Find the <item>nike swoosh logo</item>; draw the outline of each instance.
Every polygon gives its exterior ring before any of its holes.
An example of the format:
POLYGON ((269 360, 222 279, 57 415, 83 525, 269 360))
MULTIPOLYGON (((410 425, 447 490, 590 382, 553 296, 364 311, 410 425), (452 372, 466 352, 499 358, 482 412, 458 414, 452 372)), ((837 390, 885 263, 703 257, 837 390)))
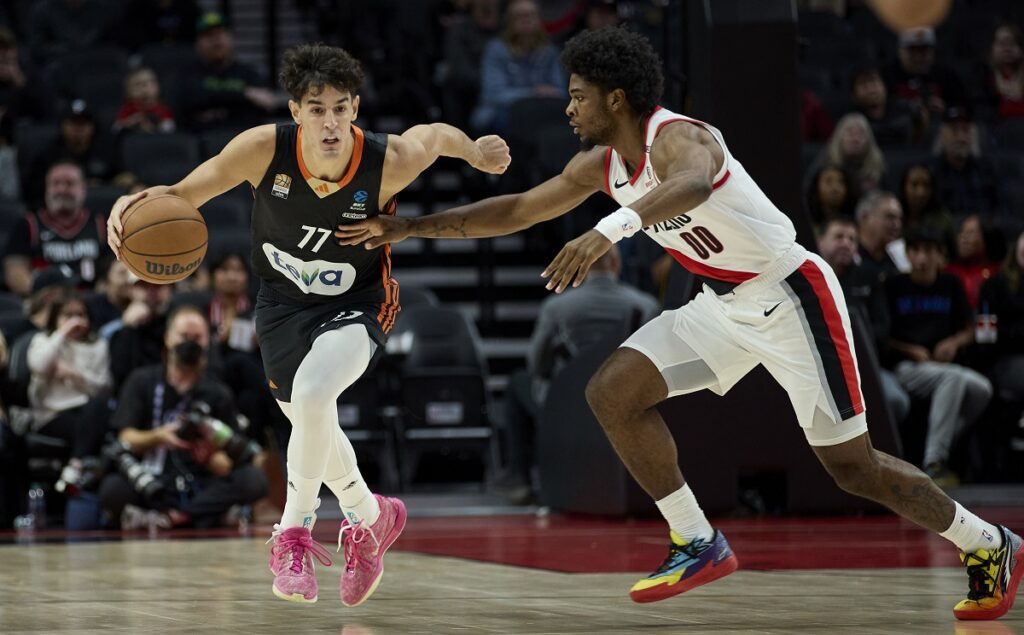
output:
POLYGON ((624 182, 615 182, 614 185, 615 189, 618 189, 628 184, 628 180, 624 182))
POLYGON ((770 309, 764 311, 764 316, 767 317, 771 315, 781 304, 781 302, 774 306, 770 309))

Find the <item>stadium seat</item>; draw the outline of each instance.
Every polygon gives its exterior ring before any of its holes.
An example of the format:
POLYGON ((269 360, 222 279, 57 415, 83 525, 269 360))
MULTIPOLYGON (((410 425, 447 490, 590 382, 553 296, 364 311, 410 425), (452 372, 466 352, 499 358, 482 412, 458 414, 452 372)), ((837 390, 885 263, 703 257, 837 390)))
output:
POLYGON ((249 223, 249 215, 250 207, 236 197, 229 195, 224 195, 213 198, 202 206, 200 210, 208 226, 243 231, 247 231, 249 223))
POLYGON ((995 131, 995 136, 1004 150, 1024 151, 1024 119, 1018 118, 1004 120, 999 123, 995 131))
POLYGON ((203 159, 207 159, 219 153, 227 144, 230 141, 242 131, 241 129, 219 129, 205 132, 201 136, 201 147, 203 159))
POLYGON ((404 311, 419 306, 426 306, 437 307, 441 305, 436 294, 428 288, 419 286, 402 284, 399 279, 400 285, 399 300, 404 311))
POLYGON ((113 185, 90 185, 87 191, 85 203, 86 209, 107 215, 115 202, 121 196, 127 193, 125 189, 119 186, 113 185))
POLYGON ((59 129, 56 122, 38 122, 26 119, 22 119, 16 122, 14 130, 14 141, 18 151, 17 161, 19 172, 23 177, 29 173, 34 162, 39 157, 57 141, 59 134, 59 129))
POLYGON ((402 365, 400 394, 401 412, 398 437, 403 486, 408 486, 415 476, 420 457, 424 451, 446 451, 469 449, 478 452, 489 476, 493 474, 499 462, 495 434, 488 417, 485 366, 476 329, 461 312, 455 309, 422 305, 405 311, 403 330, 412 334, 412 346, 402 365))
POLYGON ((364 448, 371 453, 379 469, 381 485, 385 490, 394 491, 401 487, 395 447, 394 426, 389 424, 388 420, 391 409, 383 407, 381 384, 382 378, 379 373, 367 373, 352 386, 344 391, 338 400, 338 415, 340 425, 350 442, 354 445, 360 446, 360 455, 364 448))
POLYGON ((22 311, 23 302, 21 298, 16 295, 9 292, 0 292, 0 314, 21 313, 22 311))
POLYGON ((164 164, 170 162, 177 162, 189 164, 193 167, 199 163, 200 159, 199 141, 195 136, 184 133, 174 134, 132 134, 125 137, 122 146, 122 154, 123 162, 127 169, 132 171, 155 164, 164 164))
MULTIPOLYGON (((72 51, 51 62, 47 67, 45 71, 50 83, 58 92, 61 97, 72 98, 83 77, 92 77, 100 68, 105 73, 119 74, 123 76, 128 67, 127 62, 127 54, 122 49, 114 47, 97 47, 72 51)), ((119 89, 115 95, 122 96, 124 92, 119 89)))

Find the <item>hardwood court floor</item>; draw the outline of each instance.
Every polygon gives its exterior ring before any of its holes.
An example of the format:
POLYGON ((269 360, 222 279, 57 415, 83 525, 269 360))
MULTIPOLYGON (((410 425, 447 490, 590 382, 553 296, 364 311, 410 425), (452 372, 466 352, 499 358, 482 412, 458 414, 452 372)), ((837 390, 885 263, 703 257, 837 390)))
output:
MULTIPOLYGON (((130 540, 0 546, 0 633, 330 633, 348 635, 404 633, 689 633, 698 634, 1001 634, 1024 633, 1024 602, 999 622, 957 623, 949 609, 967 588, 963 570, 950 565, 946 545, 924 541, 943 555, 921 564, 894 556, 892 568, 865 568, 862 561, 869 550, 896 556, 922 540, 896 519, 785 521, 769 535, 760 521, 723 521, 742 562, 755 563, 729 577, 676 598, 649 605, 632 604, 625 592, 647 566, 617 559, 615 546, 632 551, 625 535, 660 536, 659 524, 554 517, 533 522, 504 519, 477 520, 467 531, 467 519, 412 519, 406 533, 387 558, 387 572, 374 598, 352 610, 339 604, 337 587, 341 564, 319 570, 321 600, 312 606, 287 603, 272 597, 262 529, 247 538, 130 540), (838 537, 838 527, 846 527, 850 557, 833 558, 827 568, 800 568, 799 557, 786 565, 775 555, 788 526, 794 537, 780 549, 796 554, 820 531, 838 537), (524 557, 540 562, 555 549, 589 561, 582 569, 604 573, 576 573, 522 566, 524 557), (757 570, 772 558, 785 569, 757 570)), ((330 523, 319 524, 318 538, 331 545, 330 523)), ((663 549, 647 539, 649 553, 659 560, 663 549)))

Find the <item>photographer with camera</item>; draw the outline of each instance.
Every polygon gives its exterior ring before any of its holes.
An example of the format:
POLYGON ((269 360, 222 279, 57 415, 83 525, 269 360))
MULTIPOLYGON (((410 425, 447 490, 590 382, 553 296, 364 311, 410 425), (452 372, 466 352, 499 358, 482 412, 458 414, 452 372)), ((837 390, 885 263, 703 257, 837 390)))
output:
POLYGON ((209 327, 203 312, 192 306, 181 306, 168 315, 163 365, 138 368, 126 378, 111 425, 118 431, 118 442, 103 450, 109 469, 100 486, 100 500, 104 513, 130 527, 140 508, 157 514, 158 524, 169 526, 215 527, 231 506, 252 503, 267 494, 267 481, 261 470, 252 462, 260 456, 260 447, 234 428, 238 419, 229 390, 223 383, 208 375, 206 358, 210 343, 209 327))

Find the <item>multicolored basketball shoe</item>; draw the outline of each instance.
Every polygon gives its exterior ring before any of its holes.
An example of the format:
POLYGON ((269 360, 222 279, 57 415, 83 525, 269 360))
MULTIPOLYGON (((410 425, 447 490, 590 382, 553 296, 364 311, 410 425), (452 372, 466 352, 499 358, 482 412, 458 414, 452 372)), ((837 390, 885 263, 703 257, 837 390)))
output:
POLYGON ((404 505, 400 499, 376 495, 381 515, 370 527, 364 527, 365 523, 351 525, 347 519, 342 521, 339 537, 339 551, 343 546, 346 565, 341 577, 340 592, 342 603, 350 607, 356 606, 367 600, 374 592, 383 574, 383 555, 400 535, 406 523, 407 513, 404 505))
POLYGON ((630 590, 630 596, 633 601, 640 603, 659 601, 682 593, 730 574, 738 568, 738 561, 721 532, 716 530, 709 543, 700 537, 687 544, 676 532, 670 531, 671 542, 668 556, 658 569, 648 577, 637 582, 630 590))
POLYGON ((325 566, 331 566, 332 562, 328 551, 311 537, 310 529, 303 527, 294 527, 282 530, 276 524, 271 539, 274 543, 270 554, 269 567, 275 577, 272 588, 275 595, 284 600, 303 603, 317 602, 318 588, 314 567, 314 558, 325 566))
POLYGON ((999 526, 1003 540, 1001 548, 960 554, 961 560, 966 567, 969 579, 969 590, 967 598, 961 601, 955 606, 953 611, 956 618, 962 620, 993 620, 999 618, 1012 608, 1019 583, 1024 573, 1024 542, 1022 538, 1005 527, 999 526))

